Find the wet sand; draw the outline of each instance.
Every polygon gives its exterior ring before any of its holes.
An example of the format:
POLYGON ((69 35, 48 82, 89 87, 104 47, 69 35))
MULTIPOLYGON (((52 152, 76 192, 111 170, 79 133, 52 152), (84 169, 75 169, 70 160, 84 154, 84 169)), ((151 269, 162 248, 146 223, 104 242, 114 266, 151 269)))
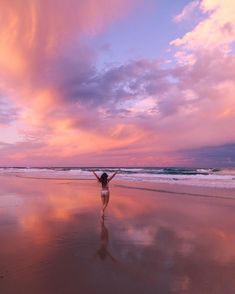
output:
POLYGON ((31 179, 2 175, 0 181, 0 294, 28 294, 127 293, 144 294, 155 293, 218 293, 235 294, 235 191, 187 187, 176 185, 159 185, 147 183, 133 183, 114 180, 111 186, 111 198, 103 220, 100 214, 101 202, 98 183, 91 180, 69 180, 31 179))

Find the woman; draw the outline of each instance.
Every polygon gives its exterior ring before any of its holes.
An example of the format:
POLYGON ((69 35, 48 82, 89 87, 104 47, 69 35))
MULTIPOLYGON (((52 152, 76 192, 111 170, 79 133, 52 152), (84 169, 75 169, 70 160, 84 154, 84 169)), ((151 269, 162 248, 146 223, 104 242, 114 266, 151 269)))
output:
POLYGON ((100 177, 93 171, 93 173, 97 179, 101 184, 101 197, 103 206, 102 211, 103 214, 107 206, 109 201, 109 188, 108 184, 114 177, 118 172, 119 170, 112 174, 114 175, 110 176, 109 178, 107 173, 103 173, 100 177))

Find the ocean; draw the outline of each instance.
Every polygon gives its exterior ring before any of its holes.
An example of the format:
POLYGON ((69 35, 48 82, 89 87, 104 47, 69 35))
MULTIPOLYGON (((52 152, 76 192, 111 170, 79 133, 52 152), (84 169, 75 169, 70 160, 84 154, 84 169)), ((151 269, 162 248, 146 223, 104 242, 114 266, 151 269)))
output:
MULTIPOLYGON (((138 168, 134 167, 121 167, 116 179, 139 182, 147 182, 164 183, 185 185, 220 188, 235 189, 235 168, 196 168, 166 167, 142 167, 138 168)), ((94 179, 94 174, 90 171, 95 170, 99 176, 103 172, 111 174, 119 168, 109 167, 36 167, 0 167, 0 174, 4 174, 21 177, 38 178, 67 179, 77 180, 78 179, 94 179)))

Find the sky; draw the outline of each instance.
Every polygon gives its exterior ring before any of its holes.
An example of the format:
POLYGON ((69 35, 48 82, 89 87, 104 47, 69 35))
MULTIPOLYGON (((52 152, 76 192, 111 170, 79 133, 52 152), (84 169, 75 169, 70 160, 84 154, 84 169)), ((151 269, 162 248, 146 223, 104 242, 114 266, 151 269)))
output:
POLYGON ((0 0, 0 166, 149 166, 222 167, 235 166, 235 59, 235 2, 228 0, 177 0, 66 0, 0 0))

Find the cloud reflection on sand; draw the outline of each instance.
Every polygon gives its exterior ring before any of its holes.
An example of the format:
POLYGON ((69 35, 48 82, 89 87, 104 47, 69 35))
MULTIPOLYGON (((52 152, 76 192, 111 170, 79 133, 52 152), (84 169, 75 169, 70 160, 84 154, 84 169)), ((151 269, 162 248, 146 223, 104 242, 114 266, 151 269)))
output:
POLYGON ((230 293, 234 290, 235 258, 234 206, 228 204, 228 200, 218 199, 196 199, 185 196, 180 197, 170 194, 163 195, 152 192, 128 190, 118 187, 111 187, 111 198, 103 222, 99 215, 101 203, 98 187, 94 181, 78 182, 5 178, 3 183, 1 179, 0 212, 1 247, 0 258, 2 266, 0 273, 4 277, 0 282, 6 293, 13 293, 17 290, 23 291, 27 289, 34 293, 100 293, 119 293, 124 291, 130 293, 230 293), (92 258, 98 253, 106 258, 92 258), (7 195, 16 195, 13 202, 7 195))

